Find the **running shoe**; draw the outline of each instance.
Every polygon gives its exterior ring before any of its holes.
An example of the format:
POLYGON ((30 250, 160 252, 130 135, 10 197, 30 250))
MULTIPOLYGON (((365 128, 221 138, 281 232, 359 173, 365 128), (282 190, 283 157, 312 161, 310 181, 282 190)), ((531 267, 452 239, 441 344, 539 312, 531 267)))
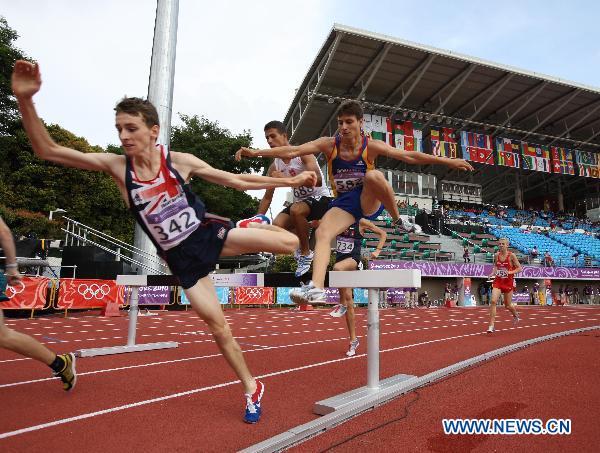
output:
POLYGON ((392 227, 395 233, 398 234, 407 233, 411 233, 415 231, 415 229, 414 225, 413 225, 408 222, 403 222, 401 218, 398 218, 397 220, 392 223, 392 227))
POLYGON ((520 322, 520 318, 518 315, 515 317, 513 317, 513 326, 515 326, 520 322))
POLYGON ((244 419, 245 423, 254 424, 258 422, 261 416, 262 409, 261 408, 261 401, 264 394, 265 385, 261 381, 257 380, 256 382, 257 386, 256 390, 252 395, 248 394, 245 394, 246 402, 246 406, 244 419))
POLYGON ((302 305, 310 303, 322 303, 326 302, 326 295, 323 289, 315 287, 312 281, 307 285, 301 284, 302 286, 293 290, 289 294, 291 299, 294 303, 298 305, 302 305))
POLYGON ((495 329, 493 325, 490 325, 487 330, 487 333, 491 333, 495 332, 495 329))
POLYGON ((62 370, 54 373, 54 376, 60 377, 60 378, 63 383, 63 387, 65 391, 69 391, 73 389, 76 385, 77 377, 75 365, 76 359, 74 353, 70 353, 66 354, 58 355, 64 362, 64 366, 62 370))
POLYGON ((355 355, 356 354, 356 350, 360 344, 358 338, 357 338, 353 341, 351 341, 349 349, 346 353, 347 356, 350 357, 355 355))
POLYGON ((347 310, 346 306, 341 304, 337 304, 334 308, 329 314, 333 317, 342 317, 346 314, 347 310))
POLYGON ((271 223, 270 219, 266 216, 262 214, 258 214, 250 218, 244 219, 241 220, 236 223, 236 227, 239 228, 248 228, 250 224, 267 224, 267 225, 271 223))
POLYGON ((295 277, 300 277, 305 274, 309 271, 314 257, 314 252, 310 251, 309 255, 300 255, 297 259, 297 269, 295 272, 295 277))

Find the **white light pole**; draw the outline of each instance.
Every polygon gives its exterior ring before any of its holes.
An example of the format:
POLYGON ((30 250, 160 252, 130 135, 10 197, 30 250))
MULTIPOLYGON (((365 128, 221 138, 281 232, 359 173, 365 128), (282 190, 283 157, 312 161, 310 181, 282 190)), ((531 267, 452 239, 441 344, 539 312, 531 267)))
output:
POLYGON ((53 220, 53 214, 56 213, 64 213, 68 211, 60 208, 59 208, 55 210, 51 210, 49 213, 49 220, 53 220))
MULTIPOLYGON (((148 99, 156 108, 159 114, 160 132, 157 143, 168 146, 170 139, 172 104, 176 51, 179 0, 157 0, 157 5, 148 92, 148 99)), ((136 222, 134 237, 134 246, 156 257, 156 248, 140 226, 136 222)), ((146 268, 140 267, 136 270, 138 274, 149 274, 148 269, 157 269, 151 258, 145 255, 140 255, 137 259, 144 264, 146 268)))

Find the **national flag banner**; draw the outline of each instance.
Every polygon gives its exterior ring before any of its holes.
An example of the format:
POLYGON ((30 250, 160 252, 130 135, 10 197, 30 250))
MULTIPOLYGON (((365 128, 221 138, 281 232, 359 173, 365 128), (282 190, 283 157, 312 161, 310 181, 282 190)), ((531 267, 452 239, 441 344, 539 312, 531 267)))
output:
POLYGON ((391 145, 393 144, 392 139, 393 139, 392 135, 391 124, 390 118, 382 117, 384 116, 372 115, 364 115, 364 127, 365 133, 373 139, 381 140, 391 145))
POLYGON ((439 157, 457 158, 457 142, 454 129, 448 128, 444 128, 432 127, 430 132, 431 146, 432 154, 439 157))
POLYGON ((595 178, 600 178, 600 155, 597 153, 589 152, 585 151, 575 150, 574 155, 578 170, 578 175, 581 176, 595 178))
POLYGON ((578 170, 578 175, 584 177, 590 177, 590 170, 588 166, 584 164, 577 164, 578 170))
POLYGON ((574 151, 575 157, 575 162, 579 164, 591 165, 596 166, 599 164, 600 159, 598 153, 589 152, 585 151, 576 150, 574 151))
MULTIPOLYGON (((386 118, 385 116, 371 115, 371 119, 368 133, 371 138, 385 142, 389 145, 393 145, 392 125, 390 118, 386 118)), ((367 128, 365 126, 365 132, 367 132, 367 128)))
POLYGON ((575 170, 573 162, 573 151, 565 148, 557 147, 553 146, 550 148, 551 152, 551 162, 552 172, 555 173, 571 175, 575 175, 575 170))
POLYGON ((461 131, 461 145, 464 159, 469 161, 481 163, 483 164, 494 165, 492 142, 490 135, 461 131))
POLYGON ((558 147, 553 147, 555 146, 551 147, 551 154, 552 160, 565 161, 569 161, 573 162, 573 151, 569 149, 558 147))
POLYGON ((594 178, 600 178, 600 167, 596 165, 591 165, 583 164, 579 163, 581 164, 576 164, 578 169, 578 170, 577 174, 580 176, 594 178))
POLYGON ((519 168, 521 167, 521 153, 520 149, 521 145, 519 141, 500 137, 496 137, 496 164, 498 165, 519 168))
POLYGON ((529 144, 525 142, 522 142, 521 147, 523 158, 523 168, 534 171, 548 172, 552 171, 550 160, 550 152, 547 145, 529 144))
POLYGON ((396 122, 393 126, 393 136, 394 146, 398 149, 408 151, 416 151, 423 152, 422 139, 422 125, 418 123, 408 120, 410 121, 404 121, 396 122))

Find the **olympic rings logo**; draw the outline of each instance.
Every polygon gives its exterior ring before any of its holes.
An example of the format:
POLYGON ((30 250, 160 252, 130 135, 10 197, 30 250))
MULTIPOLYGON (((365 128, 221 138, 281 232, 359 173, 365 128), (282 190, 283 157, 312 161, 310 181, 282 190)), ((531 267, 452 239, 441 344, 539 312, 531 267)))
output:
POLYGON ((245 292, 247 297, 254 298, 261 298, 264 294, 264 288, 258 287, 248 287, 245 292))
POLYGON ((19 279, 17 287, 9 285, 7 285, 6 290, 7 295, 9 299, 11 299, 16 295, 22 293, 25 289, 25 284, 20 280, 19 279))
POLYGON ((110 293, 110 285, 106 284, 99 285, 95 283, 90 285, 84 284, 83 283, 78 286, 78 293, 83 296, 85 300, 90 300, 94 298, 100 300, 102 299, 110 293))

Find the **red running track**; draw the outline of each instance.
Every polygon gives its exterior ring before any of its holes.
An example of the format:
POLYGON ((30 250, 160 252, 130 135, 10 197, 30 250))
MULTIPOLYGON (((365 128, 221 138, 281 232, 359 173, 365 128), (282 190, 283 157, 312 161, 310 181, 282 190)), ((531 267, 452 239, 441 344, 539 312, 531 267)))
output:
POLYGON ((351 452, 362 451, 428 451, 440 453, 505 451, 550 452, 597 452, 600 441, 598 418, 600 411, 600 363, 598 350, 600 331, 589 331, 535 345, 480 365, 432 385, 416 390, 351 420, 290 450, 294 452, 307 451, 351 452), (571 419, 571 435, 447 435, 443 433, 442 420, 449 418, 476 419, 539 419, 544 422, 551 419, 571 419))
MULTIPOLYGON (((231 327, 245 352, 251 371, 265 381, 264 417, 258 425, 249 426, 242 422, 244 400, 241 387, 219 353, 204 324, 190 312, 162 312, 157 316, 139 317, 137 343, 173 340, 182 342, 177 349, 78 359, 79 380, 74 392, 65 393, 43 365, 0 350, 0 397, 4 405, 0 419, 0 451, 51 451, 65 448, 65 442, 71 442, 71 450, 102 451, 235 451, 317 418, 312 412, 314 402, 366 384, 366 356, 344 357, 348 341, 344 319, 331 319, 325 310, 299 312, 286 309, 226 310, 231 327)), ((501 309, 495 334, 486 336, 487 312, 484 308, 435 309, 406 311, 393 309, 381 310, 381 378, 401 373, 421 375, 505 345, 551 333, 600 324, 600 307, 522 307, 523 322, 514 328, 507 312, 501 309)), ((127 318, 106 318, 85 315, 66 318, 6 319, 13 328, 31 334, 60 352, 83 348, 125 344, 127 335, 127 318)), ((598 376, 597 359, 579 354, 560 354, 560 361, 550 350, 545 360, 516 360, 513 365, 501 366, 504 361, 540 350, 540 358, 549 345, 572 340, 564 339, 543 344, 492 362, 501 376, 496 387, 501 389, 507 378, 519 384, 519 376, 528 376, 527 383, 551 374, 553 381, 566 381, 578 388, 588 388, 589 375, 598 376)), ((430 414, 434 407, 443 417, 454 407, 476 408, 473 401, 490 401, 480 411, 496 407, 495 395, 489 395, 473 384, 490 379, 482 375, 472 382, 464 378, 487 369, 488 364, 422 390, 415 408, 430 414), (452 390, 433 395, 446 385, 452 390)), ((500 401, 528 405, 537 418, 559 417, 543 385, 526 392, 531 401, 523 403, 516 396, 500 401)), ((317 451, 348 437, 347 429, 362 420, 373 420, 368 413, 315 439, 297 448, 317 451)), ((416 451, 438 448, 443 439, 432 446, 408 443, 396 434, 389 438, 380 437, 395 426, 391 426, 377 430, 377 450, 395 449, 404 444, 416 451)), ((413 408, 418 421, 404 436, 411 440, 441 431, 440 420, 421 416, 413 408)), ((555 399, 561 409, 582 410, 578 397, 555 399)), ((549 443, 545 436, 530 436, 523 445, 529 450, 549 443)), ((357 321, 359 336, 366 334, 366 310, 358 309, 357 321)), ((598 406, 597 384, 586 397, 586 404, 598 406)), ((376 410, 404 404, 415 396, 408 395, 376 410)), ((570 437, 598 440, 584 430, 576 432, 570 437)), ((473 446, 483 452, 494 439, 473 446)), ((529 413, 519 406, 510 413, 529 413)), ((450 451, 462 451, 463 447, 450 445, 450 451)), ((358 434, 365 425, 365 421, 353 430, 358 434)), ((583 342, 598 338, 580 336, 583 342)), ((574 431, 586 425, 574 423, 574 431)), ((364 339, 359 352, 367 350, 364 339)))

